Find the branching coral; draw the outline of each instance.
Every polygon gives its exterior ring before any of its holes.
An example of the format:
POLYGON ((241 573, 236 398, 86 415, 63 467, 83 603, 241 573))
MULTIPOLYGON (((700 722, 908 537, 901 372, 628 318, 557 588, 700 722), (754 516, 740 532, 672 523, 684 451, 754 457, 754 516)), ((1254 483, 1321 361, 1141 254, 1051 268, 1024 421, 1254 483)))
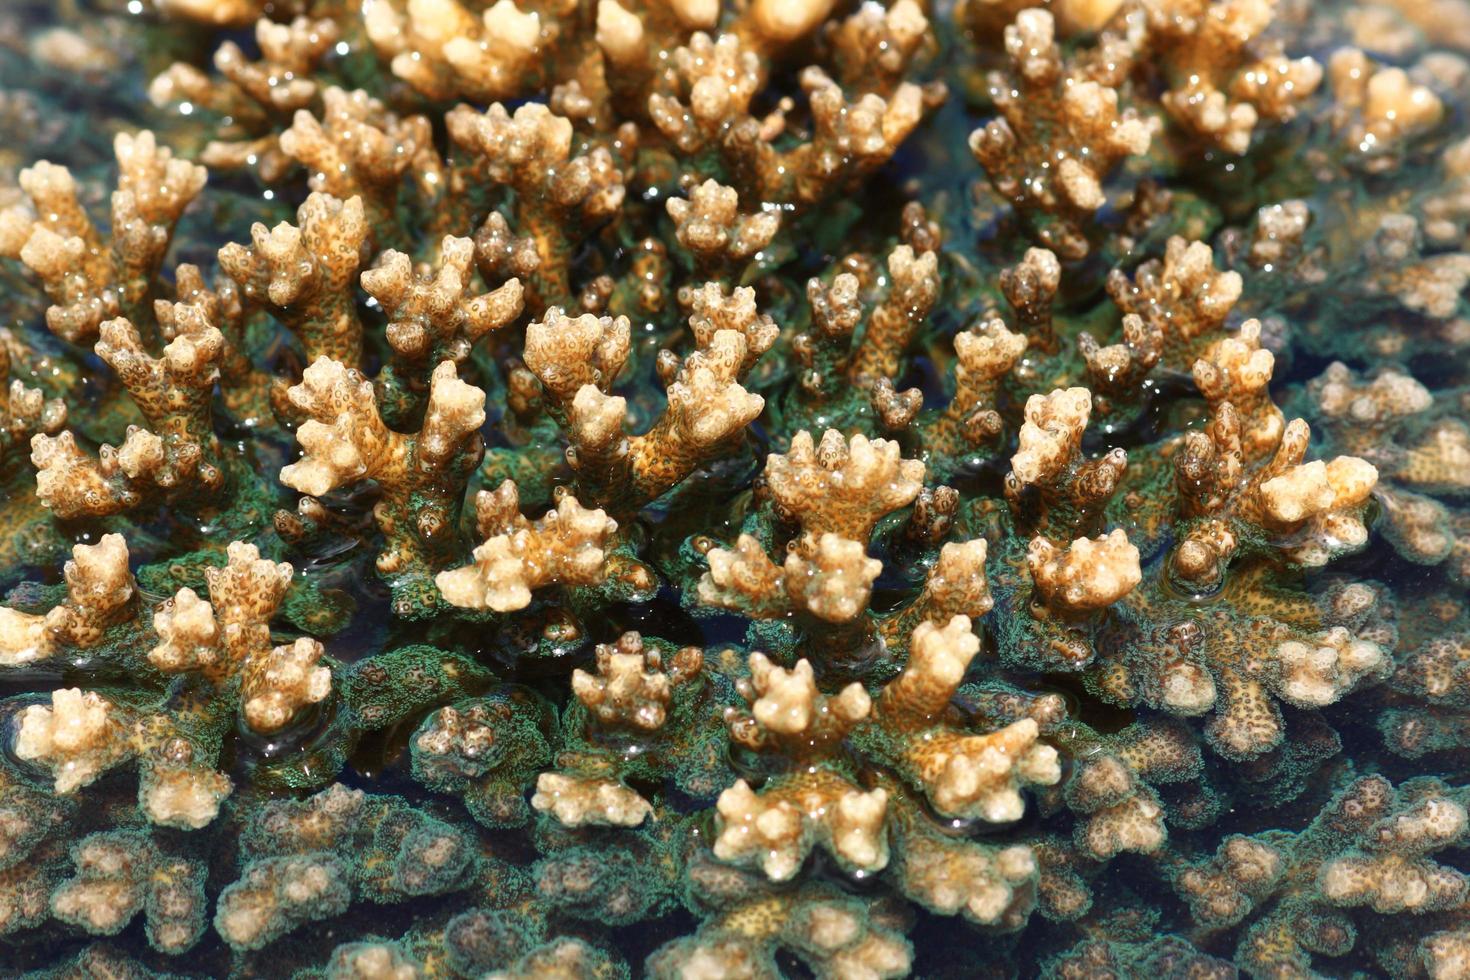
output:
POLYGON ((84 649, 99 644, 110 626, 129 620, 137 614, 137 586, 129 570, 127 545, 119 534, 105 535, 96 545, 79 544, 73 548, 73 557, 65 566, 66 598, 43 615, 29 614, 7 607, 0 607, 0 665, 13 666, 49 658, 66 648, 84 649))
POLYGON ((578 238, 571 230, 607 219, 617 212, 626 195, 622 176, 608 147, 596 146, 585 152, 574 151, 572 122, 539 103, 524 103, 511 114, 498 101, 482 114, 462 104, 445 117, 452 141, 474 157, 473 163, 490 180, 515 192, 515 227, 533 239, 541 262, 530 276, 528 301, 534 312, 569 305, 572 293, 569 264, 578 238))
POLYGON ((363 480, 372 480, 383 494, 372 510, 385 541, 375 565, 392 587, 401 613, 435 607, 431 574, 452 562, 457 550, 457 526, 465 487, 484 450, 478 431, 484 419, 484 391, 460 380, 453 360, 443 361, 433 370, 422 427, 412 436, 389 429, 380 416, 372 384, 357 371, 324 356, 308 367, 301 383, 287 392, 292 404, 308 418, 296 432, 305 457, 281 469, 281 481, 287 486, 316 497, 363 480))
POLYGON ((569 586, 598 584, 605 578, 609 537, 617 530, 617 523, 600 510, 587 510, 571 494, 562 495, 557 507, 533 523, 519 513, 519 499, 515 483, 507 481, 493 492, 482 491, 476 498, 477 527, 484 542, 473 551, 474 565, 439 573, 435 584, 451 605, 503 612, 523 608, 530 602, 532 590, 554 585, 569 586))
POLYGON ((246 299, 266 307, 299 338, 309 363, 328 356, 354 368, 361 362, 362 332, 352 288, 362 261, 362 247, 369 235, 362 199, 353 197, 343 201, 321 193, 312 193, 297 211, 297 225, 282 222, 271 229, 260 223, 251 226, 251 246, 231 243, 219 251, 220 268, 237 282, 246 299))
POLYGON ((1170 87, 1159 100, 1173 119, 1195 137, 1235 154, 1244 154, 1259 123, 1278 123, 1293 118, 1322 80, 1322 67, 1310 58, 1288 59, 1278 47, 1260 39, 1274 17, 1275 0, 1232 2, 1217 0, 1143 0, 1146 28, 1145 56, 1156 60, 1170 87))
POLYGON ((157 495, 206 497, 223 489, 227 478, 212 427, 211 406, 225 341, 201 307, 174 303, 166 316, 174 336, 157 359, 145 351, 137 328, 128 319, 118 318, 101 323, 95 351, 117 374, 148 426, 130 426, 122 446, 103 445, 95 462, 79 449, 71 432, 65 431, 54 437, 39 433, 32 441, 31 459, 37 470, 36 496, 59 517, 104 516, 128 510, 157 495))
POLYGON ((1336 51, 1329 62, 1328 73, 1335 100, 1334 125, 1344 146, 1350 154, 1362 160, 1368 169, 1382 169, 1395 165, 1395 157, 1404 151, 1404 144, 1417 135, 1436 126, 1444 116, 1444 105, 1429 87, 1414 84, 1402 69, 1378 67, 1360 50, 1347 48, 1336 51))
POLYGON ((812 129, 810 139, 781 150, 775 143, 783 128, 779 118, 762 120, 751 114, 751 102, 764 80, 760 57, 738 34, 711 36, 700 31, 673 52, 666 85, 672 92, 649 95, 648 114, 659 131, 682 155, 694 156, 709 150, 718 155, 741 194, 755 201, 804 206, 813 205, 883 166, 919 123, 925 111, 925 93, 916 85, 903 81, 886 97, 870 91, 850 103, 842 86, 819 67, 809 67, 799 79, 808 99, 812 129))
POLYGON ((224 41, 213 55, 213 65, 222 78, 216 81, 188 63, 177 62, 152 80, 147 93, 156 105, 174 105, 189 115, 199 109, 222 118, 221 129, 199 154, 205 166, 226 170, 251 166, 266 183, 282 179, 293 165, 292 157, 281 149, 279 138, 294 112, 311 106, 319 96, 319 86, 312 76, 330 49, 338 42, 339 28, 335 20, 299 17, 284 25, 263 17, 255 22, 254 38, 261 56, 254 61, 234 41, 224 41))
POLYGON ((1136 269, 1131 280, 1120 270, 1114 270, 1107 282, 1107 289, 1114 302, 1124 313, 1138 316, 1148 330, 1162 334, 1162 359, 1165 366, 1178 370, 1189 367, 1193 360, 1215 337, 1241 295, 1243 278, 1235 271, 1218 272, 1214 267, 1213 251, 1206 243, 1188 241, 1178 236, 1170 238, 1163 258, 1148 261, 1136 269))
POLYGON ((517 97, 533 86, 540 70, 539 56, 555 28, 543 22, 538 12, 520 10, 513 0, 500 0, 476 15, 454 0, 430 3, 412 2, 401 4, 394 1, 372 5, 363 15, 367 34, 380 57, 390 61, 392 73, 436 101, 463 98, 481 102, 517 97))
POLYGON ((0 970, 33 977, 733 978, 1462 976, 1470 959, 1466 750, 1470 732, 1470 341, 1465 0, 983 0, 838 4, 825 0, 373 0, 364 3, 161 0, 152 4, 24 4, 0 14, 0 255, 0 474, 0 970))
POLYGON ((174 157, 168 148, 159 146, 152 132, 144 131, 134 136, 119 134, 113 142, 118 165, 117 190, 112 194, 110 236, 106 242, 86 214, 74 178, 66 167, 42 162, 24 171, 19 180, 30 206, 15 205, 0 213, 0 256, 19 260, 40 279, 52 304, 45 313, 48 328, 67 341, 85 344, 95 340, 102 322, 120 316, 137 320, 150 311, 157 279, 177 221, 203 188, 207 176, 204 168, 174 157))
POLYGON ((625 430, 626 398, 608 393, 629 354, 629 325, 626 319, 586 315, 573 319, 554 307, 527 328, 525 360, 554 404, 569 440, 568 461, 577 475, 578 494, 618 515, 639 507, 661 496, 687 477, 699 464, 725 455, 742 440, 746 427, 764 407, 764 399, 744 389, 740 381, 777 334, 771 321, 758 315, 748 294, 734 296, 734 304, 722 304, 724 294, 717 289, 700 292, 690 324, 699 347, 682 362, 666 387, 666 408, 647 432, 631 436, 625 430))
POLYGON ((990 95, 1002 115, 971 134, 969 146, 998 193, 1032 221, 1042 244, 1067 259, 1077 259, 1089 253, 1088 223, 1106 201, 1103 183, 1127 156, 1147 153, 1152 135, 1151 125, 1130 108, 1120 108, 1116 82, 1104 75, 1093 78, 1085 68, 1065 63, 1054 39, 1055 23, 1049 11, 1035 8, 1021 11, 1005 30, 1005 45, 1010 64, 1008 73, 994 73, 989 80, 990 95))

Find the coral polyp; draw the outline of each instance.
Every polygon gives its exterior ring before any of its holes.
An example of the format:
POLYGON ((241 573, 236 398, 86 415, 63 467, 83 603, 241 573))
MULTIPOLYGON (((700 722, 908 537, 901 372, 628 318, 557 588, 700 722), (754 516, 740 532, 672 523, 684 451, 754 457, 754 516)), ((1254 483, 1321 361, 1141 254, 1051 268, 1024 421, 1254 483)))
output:
POLYGON ((1248 977, 1470 978, 1470 4, 1465 0, 587 0, 15 0, 0 18, 0 976, 482 980, 1248 977))

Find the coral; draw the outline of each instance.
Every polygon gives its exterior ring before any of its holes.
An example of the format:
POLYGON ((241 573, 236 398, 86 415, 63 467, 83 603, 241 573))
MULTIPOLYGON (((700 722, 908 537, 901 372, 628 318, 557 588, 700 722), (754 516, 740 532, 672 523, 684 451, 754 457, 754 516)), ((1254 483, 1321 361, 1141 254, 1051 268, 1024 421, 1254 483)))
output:
POLYGON ((110 626, 134 618, 137 613, 137 585, 129 570, 127 545, 119 534, 106 535, 95 545, 78 544, 72 549, 73 558, 65 564, 66 598, 44 614, 30 614, 8 607, 0 607, 0 666, 15 666, 49 658, 68 648, 84 649, 99 644, 110 626))
POLYGON ((495 492, 481 491, 476 498, 477 527, 484 541, 473 553, 474 564, 437 574, 435 584, 450 605, 504 612, 522 608, 530 603, 532 590, 552 585, 570 586, 598 584, 606 576, 607 542, 618 525, 601 510, 587 510, 569 494, 561 496, 556 508, 534 523, 520 515, 515 483, 506 480, 495 492))
POLYGON ((1114 270, 1107 281, 1107 289, 1115 304, 1126 314, 1137 315, 1150 332, 1157 331, 1162 337, 1161 363, 1176 370, 1190 367, 1194 359, 1212 342, 1242 293, 1242 276, 1236 271, 1216 271, 1211 246, 1176 236, 1169 239, 1163 258, 1149 260, 1136 268, 1131 279, 1120 270, 1114 270))
POLYGON ((119 133, 113 143, 118 166, 117 188, 111 197, 110 236, 106 242, 86 214, 75 179, 67 168, 42 161, 23 172, 19 180, 30 206, 13 205, 0 213, 0 256, 19 260, 40 279, 52 304, 46 311, 46 324, 57 336, 74 343, 93 343, 104 320, 121 317, 137 320, 149 311, 157 279, 178 220, 205 185, 206 169, 176 157, 147 130, 134 135, 119 133))
POLYGON ((362 332, 352 288, 362 261, 362 247, 369 234, 362 198, 354 196, 343 201, 316 191, 298 209, 296 226, 284 221, 269 229, 261 222, 250 227, 251 246, 232 243, 219 250, 219 267, 236 282, 245 298, 268 309, 299 338, 309 364, 327 356, 353 368, 361 362, 362 332))
POLYGON ((174 335, 157 359, 144 350, 138 329, 124 317, 102 322, 95 351, 114 370, 148 425, 128 427, 126 438, 119 447, 103 444, 95 461, 80 450, 71 431, 33 436, 31 459, 37 470, 36 493, 41 503, 62 518, 111 515, 140 506, 149 497, 165 493, 177 497, 205 498, 225 488, 226 470, 212 429, 211 406, 224 344, 223 336, 209 321, 202 307, 173 303, 166 317, 174 335))
POLYGON ((1147 153, 1153 133, 1148 121, 1129 108, 1120 108, 1118 92, 1107 76, 1093 78, 1085 67, 1066 63, 1054 38, 1055 22, 1051 12, 1036 7, 1017 14, 1014 23, 1005 28, 1005 47, 1010 64, 1007 73, 993 73, 988 80, 990 96, 1002 115, 971 133, 970 147, 997 192, 1031 222, 1041 243, 1065 259, 1079 259, 1089 252, 1088 230, 1090 219, 1106 202, 1103 183, 1127 156, 1147 153))
POLYGON ((27 3, 0 9, 0 255, 0 411, 0 974, 33 977, 541 978, 1448 977, 1470 973, 1470 753, 1470 138, 1470 5, 1464 0, 879 0, 439 0, 27 3))
POLYGON ((1258 124, 1277 123, 1293 118, 1322 80, 1322 67, 1311 58, 1288 59, 1276 45, 1259 40, 1274 17, 1275 0, 1235 3, 1218 0, 1144 0, 1146 30, 1145 56, 1156 60, 1170 87, 1159 99, 1174 121, 1200 140, 1236 154, 1246 153, 1258 124))
POLYGON ((51 897, 52 916, 94 935, 112 935, 121 931, 140 910, 145 914, 148 943, 163 952, 180 952, 193 946, 205 930, 206 907, 203 889, 204 867, 200 862, 165 855, 147 838, 121 831, 89 835, 74 846, 72 856, 77 876, 60 884, 51 897))
POLYGON ((555 306, 527 328, 525 362, 553 402, 569 441, 568 461, 577 475, 578 496, 617 515, 635 510, 669 491, 705 461, 721 457, 742 439, 746 427, 761 411, 765 400, 743 388, 739 381, 776 337, 770 321, 759 318, 748 298, 736 295, 734 307, 707 312, 703 303, 724 293, 704 291, 690 322, 700 346, 681 362, 666 388, 666 408, 647 432, 630 436, 625 429, 627 400, 609 392, 629 353, 628 319, 585 314, 572 320, 555 306))
POLYGON ((279 479, 288 487, 316 497, 363 480, 372 480, 383 494, 372 510, 385 543, 374 564, 393 589, 401 612, 434 608, 437 602, 431 575, 452 562, 457 549, 456 530, 467 479, 483 455, 483 443, 478 431, 485 418, 485 392, 460 380, 453 360, 440 361, 432 373, 421 430, 411 435, 390 430, 380 415, 372 383, 341 362, 322 355, 305 371, 302 382, 287 391, 292 404, 308 418, 296 432, 305 453, 302 459, 282 468, 279 479))
MULTIPOLYGON (((648 97, 647 112, 659 132, 683 155, 694 156, 710 150, 721 159, 740 195, 759 201, 802 206, 813 205, 880 168, 922 120, 927 94, 912 82, 901 82, 886 96, 870 91, 849 102, 844 87, 818 66, 809 66, 799 80, 808 100, 811 123, 810 139, 781 150, 776 142, 781 129, 751 115, 751 100, 761 86, 763 72, 755 44, 736 33, 713 36, 699 31, 671 53, 670 94, 655 92, 648 97)), ((805 33, 793 24, 772 25, 765 11, 781 4, 756 4, 750 12, 760 35, 788 38, 805 33)), ((824 2, 805 6, 825 8, 824 2)))
POLYGON ((1115 448, 1100 459, 1086 460, 1081 451, 1082 438, 1092 411, 1091 392, 1079 387, 1032 395, 1025 404, 1025 419, 1004 485, 1006 498, 1018 513, 1036 512, 1035 525, 1042 534, 1068 540, 1071 532, 1088 531, 1096 524, 1103 504, 1111 497, 1127 467, 1127 452, 1115 448))
POLYGON ((252 166, 263 181, 274 182, 284 177, 295 163, 280 145, 280 136, 293 114, 314 104, 319 96, 319 85, 312 77, 329 50, 338 43, 339 27, 335 20, 299 17, 282 24, 263 17, 255 21, 254 37, 260 57, 253 61, 235 41, 225 41, 215 50, 212 62, 221 79, 215 80, 187 62, 176 62, 152 80, 147 94, 155 105, 174 105, 191 116, 197 109, 221 118, 221 128, 200 152, 200 163, 223 171, 252 166))
POLYGON ((739 197, 734 188, 724 186, 711 179, 694 187, 686 198, 671 197, 666 205, 670 218, 674 221, 676 241, 694 255, 696 277, 706 281, 717 279, 725 269, 737 269, 772 242, 780 226, 780 212, 738 213, 739 197))
POLYGON ((517 97, 534 85, 552 25, 544 26, 538 12, 522 12, 512 0, 502 0, 484 9, 478 17, 454 0, 435 3, 406 3, 388 2, 373 5, 364 15, 364 27, 379 57, 389 61, 392 73, 434 100, 464 99, 483 102, 517 97))
POLYGON ((1378 67, 1362 51, 1345 47, 1335 52, 1328 63, 1328 77, 1335 99, 1333 124, 1344 146, 1369 169, 1377 170, 1396 165, 1395 157, 1404 152, 1404 144, 1420 133, 1435 127, 1443 119, 1444 105, 1430 88, 1413 84, 1403 69, 1378 67))
POLYGON ((165 673, 198 672, 217 685, 238 674, 243 720, 255 731, 268 734, 284 728, 299 711, 326 698, 331 688, 331 670, 317 664, 323 653, 322 643, 305 636, 291 644, 271 648, 268 623, 282 604, 293 574, 291 565, 262 559, 256 547, 235 541, 228 548, 228 565, 206 570, 210 601, 201 600, 192 589, 185 587, 155 611, 152 625, 161 642, 148 653, 149 662, 165 673))
POLYGON ((578 238, 568 232, 614 216, 625 197, 623 179, 607 146, 596 146, 584 153, 574 152, 572 123, 543 104, 531 102, 519 106, 512 115, 498 101, 482 114, 463 104, 445 116, 452 142, 474 156, 474 166, 482 168, 487 179, 515 191, 515 227, 529 236, 535 244, 540 261, 527 282, 529 307, 536 312, 570 304, 571 290, 569 263, 578 238))

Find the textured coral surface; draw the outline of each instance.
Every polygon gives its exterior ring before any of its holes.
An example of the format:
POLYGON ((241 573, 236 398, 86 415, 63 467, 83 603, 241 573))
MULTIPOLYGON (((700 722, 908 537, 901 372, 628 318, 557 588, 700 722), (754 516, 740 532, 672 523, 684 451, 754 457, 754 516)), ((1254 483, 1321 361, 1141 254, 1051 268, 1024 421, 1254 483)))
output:
POLYGON ((284 977, 294 980, 660 980, 1470 977, 1470 0, 12 0, 0 4, 0 978, 284 977))

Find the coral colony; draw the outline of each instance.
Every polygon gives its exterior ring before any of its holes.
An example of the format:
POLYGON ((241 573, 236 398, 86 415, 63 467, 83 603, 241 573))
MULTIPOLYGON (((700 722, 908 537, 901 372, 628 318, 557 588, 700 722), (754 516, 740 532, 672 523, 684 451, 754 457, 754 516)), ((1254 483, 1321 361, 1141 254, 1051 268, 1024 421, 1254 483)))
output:
POLYGON ((1470 0, 866 0, 85 0, 13 0, 0 25, 0 975, 42 978, 626 978, 1470 978, 1470 0))

